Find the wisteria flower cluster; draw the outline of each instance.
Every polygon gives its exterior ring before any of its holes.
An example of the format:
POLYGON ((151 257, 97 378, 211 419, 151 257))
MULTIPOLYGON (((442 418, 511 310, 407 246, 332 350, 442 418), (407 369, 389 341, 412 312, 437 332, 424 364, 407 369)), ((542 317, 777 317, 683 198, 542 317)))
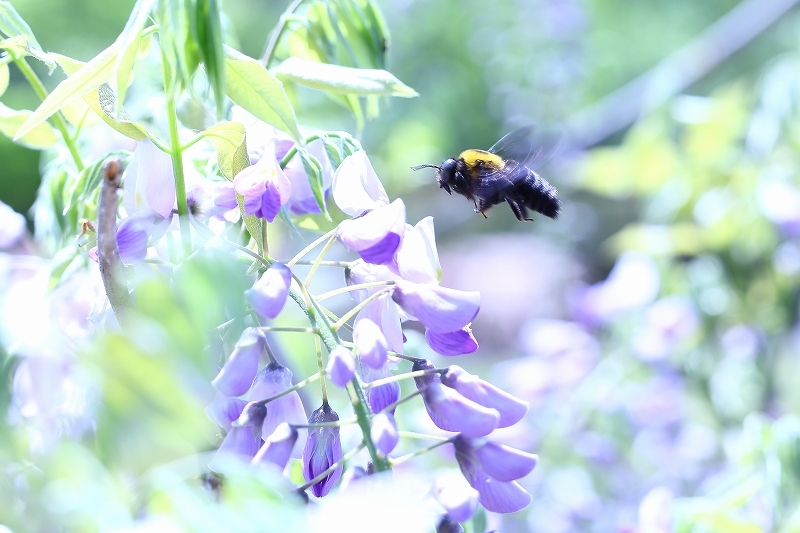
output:
MULTIPOLYGON (((245 329, 212 383, 217 394, 206 412, 227 434, 209 467, 224 474, 226 461, 234 458, 258 464, 269 464, 283 472, 292 457, 300 458, 306 488, 316 497, 327 496, 341 479, 345 460, 365 446, 371 455, 368 471, 380 472, 406 459, 391 456, 402 434, 397 422, 396 409, 419 394, 434 425, 454 435, 438 441, 431 449, 451 442, 465 479, 475 490, 467 493, 440 481, 434 494, 452 518, 462 522, 471 518, 479 501, 488 511, 515 512, 527 506, 531 497, 514 481, 529 474, 537 462, 536 456, 487 440, 494 429, 508 427, 522 420, 528 404, 454 365, 435 366, 431 361, 404 355, 403 324, 412 320, 423 324, 428 345, 443 357, 474 352, 479 347, 469 325, 479 310, 480 294, 443 287, 431 216, 412 226, 407 223, 402 199, 390 201, 365 152, 359 149, 344 159, 330 178, 332 199, 340 210, 351 216, 293 258, 283 261, 265 257, 264 271, 244 295, 261 323, 279 317, 288 300, 294 299, 308 315, 310 332, 318 336, 327 351, 327 363, 319 352, 319 372, 294 384, 292 372, 275 359, 264 332, 296 331, 299 326, 256 325, 245 329), (308 288, 312 276, 301 281, 292 270, 315 246, 326 244, 311 264, 321 266, 326 252, 337 240, 361 257, 352 261, 334 263, 343 269, 345 286, 334 293, 350 293, 356 305, 341 317, 334 316, 308 288), (328 403, 325 381, 347 391, 356 409, 356 419, 341 419, 328 403), (318 380, 322 382, 322 405, 306 417, 297 390, 318 380), (355 423, 363 429, 363 442, 345 453, 339 428, 355 423), (414 377, 418 392, 401 398, 400 380, 414 377), (406 373, 396 371, 403 360, 412 363, 406 373), (450 495, 453 491, 467 496, 465 502, 450 495), (258 369, 265 353, 269 363, 258 369), (366 409, 357 409, 363 399, 366 409), (350 329, 350 341, 343 333, 350 329)), ((267 140, 258 160, 234 177, 233 186, 242 199, 243 214, 270 220, 290 202, 295 191, 278 162, 286 155, 274 152, 280 138, 267 140)))

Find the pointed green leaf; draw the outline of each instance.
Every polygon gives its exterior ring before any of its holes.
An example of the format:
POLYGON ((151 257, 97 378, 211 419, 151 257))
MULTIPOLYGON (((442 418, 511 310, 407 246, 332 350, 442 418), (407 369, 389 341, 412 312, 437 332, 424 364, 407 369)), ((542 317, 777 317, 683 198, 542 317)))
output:
MULTIPOLYGON (((108 83, 104 83, 96 89, 84 94, 82 98, 92 111, 111 127, 124 135, 137 141, 151 137, 146 129, 135 121, 123 108, 118 120, 113 119, 116 99, 112 89, 108 83)), ((57 54, 51 54, 69 77, 80 70, 85 64, 77 60, 57 54)), ((144 41, 150 41, 149 35, 144 41)), ((74 105, 74 100, 67 105, 74 105)), ((147 45, 143 41, 142 46, 147 45)))
POLYGON ((143 31, 149 19, 149 15, 155 4, 155 0, 137 0, 123 31, 117 40, 120 44, 119 52, 114 66, 115 74, 115 85, 117 97, 113 117, 119 118, 124 97, 132 77, 135 62, 139 55, 143 31))
POLYGON ((47 123, 41 123, 21 136, 18 135, 19 129, 29 118, 34 112, 27 110, 16 111, 0 103, 0 133, 12 138, 15 142, 33 149, 41 149, 49 147, 55 144, 59 141, 59 136, 53 128, 47 123))
POLYGON ((274 70, 275 75, 303 85, 330 92, 354 95, 383 95, 405 97, 416 97, 418 93, 404 84, 389 72, 376 69, 361 69, 321 63, 294 58, 289 58, 274 70))
POLYGON ((225 79, 225 58, 222 25, 220 18, 220 11, 217 0, 197 0, 193 33, 201 59, 205 67, 205 71, 214 93, 217 112, 217 116, 222 116, 224 109, 225 79))
POLYGON ((9 73, 9 69, 7 64, 0 64, 0 97, 4 93, 8 86, 10 77, 9 73))
POLYGON ((119 42, 118 40, 84 65, 76 72, 63 81, 52 91, 16 135, 21 136, 46 120, 55 113, 66 103, 72 99, 83 95, 97 88, 111 78, 119 49, 119 42))
POLYGON ((295 140, 300 141, 302 137, 299 131, 293 107, 289 101, 281 82, 276 78, 257 61, 238 52, 226 46, 226 92, 233 102, 245 109, 261 120, 291 135, 295 140))
POLYGON ((51 73, 55 66, 55 62, 45 53, 35 37, 30 27, 16 11, 10 3, 6 1, 0 1, 0 34, 10 38, 20 36, 24 36, 24 43, 23 47, 26 54, 36 58, 48 65, 51 73))

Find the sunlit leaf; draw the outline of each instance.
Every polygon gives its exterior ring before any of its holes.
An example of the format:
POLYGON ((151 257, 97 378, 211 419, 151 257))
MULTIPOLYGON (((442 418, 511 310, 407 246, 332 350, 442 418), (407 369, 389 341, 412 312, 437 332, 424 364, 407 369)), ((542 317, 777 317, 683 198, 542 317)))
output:
POLYGON ((247 152, 244 125, 238 122, 222 122, 206 129, 202 134, 215 147, 217 154, 218 167, 225 178, 231 181, 240 171, 249 166, 249 161, 247 152))
POLYGON ((57 132, 46 122, 40 123, 33 128, 28 130, 24 135, 20 135, 19 132, 23 124, 33 115, 33 111, 25 110, 16 111, 0 103, 0 133, 12 139, 19 144, 35 149, 41 149, 50 147, 57 143, 60 138, 57 132))
POLYGON ((282 83, 257 61, 226 46, 226 92, 233 102, 245 109, 261 120, 291 135, 296 141, 300 142, 302 138, 297 123, 294 110, 285 93, 282 83))
POLYGON ((8 1, 0 1, 0 33, 8 38, 23 37, 25 40, 17 40, 25 54, 32 56, 48 65, 51 73, 55 66, 55 62, 45 53, 35 37, 30 27, 22 18, 8 1))
POLYGON ((405 97, 416 97, 418 93, 404 84, 388 71, 373 69, 361 69, 321 63, 295 58, 289 58, 273 71, 278 76, 309 87, 336 93, 359 95, 381 95, 405 97))
POLYGON ((114 66, 114 86, 116 90, 117 98, 113 116, 119 120, 122 104, 129 84, 132 78, 135 61, 139 56, 143 30, 148 22, 150 13, 155 4, 156 0, 137 0, 123 30, 118 39, 119 45, 119 51, 114 66))
POLYGON ((220 18, 220 9, 216 0, 196 0, 196 6, 194 22, 192 26, 192 32, 198 47, 200 58, 204 65, 207 77, 213 90, 217 112, 217 116, 221 116, 223 112, 225 88, 225 58, 222 25, 220 18))
MULTIPOLYGON (((105 82, 95 89, 83 94, 82 99, 96 115, 115 130, 130 138, 138 141, 150 137, 144 126, 137 123, 132 118, 123 108, 119 115, 119 120, 115 119, 116 98, 109 84, 105 82)), ((55 59, 68 76, 78 72, 85 64, 77 60, 57 54, 52 54, 55 59)), ((73 104, 75 100, 71 100, 68 105, 73 104)), ((146 37, 145 41, 149 41, 150 37, 146 37)), ((146 45, 143 41, 142 46, 146 45)))

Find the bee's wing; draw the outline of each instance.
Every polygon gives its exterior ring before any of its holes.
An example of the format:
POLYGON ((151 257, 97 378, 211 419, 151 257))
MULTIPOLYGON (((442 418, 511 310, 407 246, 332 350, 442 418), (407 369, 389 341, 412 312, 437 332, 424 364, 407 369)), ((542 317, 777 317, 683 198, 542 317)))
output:
POLYGON ((513 160, 524 166, 535 168, 549 159, 557 150, 561 142, 562 135, 556 132, 541 132, 535 133, 535 128, 531 126, 525 126, 514 130, 503 137, 487 151, 497 154, 505 160, 513 160))

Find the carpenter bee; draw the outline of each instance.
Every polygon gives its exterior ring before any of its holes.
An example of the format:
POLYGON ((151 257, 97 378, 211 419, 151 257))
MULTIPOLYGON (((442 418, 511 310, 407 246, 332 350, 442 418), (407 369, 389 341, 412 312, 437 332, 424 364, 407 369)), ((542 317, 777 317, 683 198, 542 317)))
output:
POLYGON ((441 165, 424 164, 411 167, 415 171, 425 167, 437 168, 437 184, 451 194, 455 192, 474 202, 476 212, 486 217, 486 211, 492 207, 506 201, 519 221, 529 221, 528 208, 555 220, 562 208, 556 189, 530 167, 540 160, 545 150, 544 145, 532 142, 533 128, 524 126, 509 133, 488 150, 470 149, 463 151, 458 157, 445 160, 441 165))

